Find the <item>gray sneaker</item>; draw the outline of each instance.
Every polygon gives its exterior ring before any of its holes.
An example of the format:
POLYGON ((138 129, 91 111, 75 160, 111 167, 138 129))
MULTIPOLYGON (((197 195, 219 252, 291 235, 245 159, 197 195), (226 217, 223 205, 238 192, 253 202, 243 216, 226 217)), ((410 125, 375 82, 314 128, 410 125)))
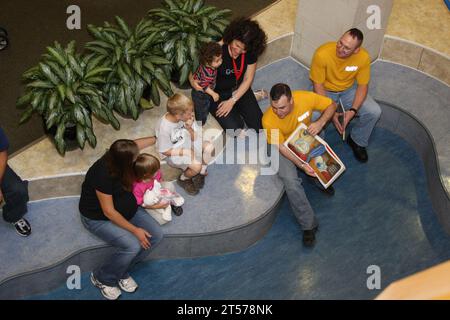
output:
POLYGON ((109 300, 116 300, 120 297, 121 293, 121 291, 118 287, 114 287, 108 286, 103 284, 95 278, 93 273, 91 273, 90 278, 90 279, 94 286, 95 286, 100 289, 101 292, 104 297, 109 300))
POLYGON ((124 291, 130 293, 135 292, 138 287, 137 283, 134 280, 130 275, 128 278, 119 280, 119 287, 124 291))

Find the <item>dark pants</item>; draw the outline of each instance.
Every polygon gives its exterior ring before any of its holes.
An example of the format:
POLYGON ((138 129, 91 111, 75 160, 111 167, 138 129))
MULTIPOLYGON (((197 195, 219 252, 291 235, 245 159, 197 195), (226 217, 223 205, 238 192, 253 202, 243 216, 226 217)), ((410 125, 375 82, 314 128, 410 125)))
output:
POLYGON ((195 117, 196 121, 201 121, 203 126, 206 122, 207 118, 210 108, 211 104, 214 102, 211 96, 204 92, 193 89, 192 88, 191 95, 194 105, 195 117))
POLYGON ((16 222, 24 216, 27 211, 27 203, 29 199, 28 190, 28 181, 23 181, 7 164, 1 186, 1 190, 4 198, 5 204, 3 208, 3 217, 6 222, 12 223, 16 222))
POLYGON ((216 117, 216 113, 218 105, 221 101, 228 100, 231 96, 231 92, 228 94, 220 93, 220 98, 219 102, 211 103, 210 111, 219 123, 224 129, 243 129, 246 123, 248 127, 259 131, 262 127, 262 118, 263 114, 260 108, 251 88, 236 102, 236 103, 231 111, 226 117, 216 117))

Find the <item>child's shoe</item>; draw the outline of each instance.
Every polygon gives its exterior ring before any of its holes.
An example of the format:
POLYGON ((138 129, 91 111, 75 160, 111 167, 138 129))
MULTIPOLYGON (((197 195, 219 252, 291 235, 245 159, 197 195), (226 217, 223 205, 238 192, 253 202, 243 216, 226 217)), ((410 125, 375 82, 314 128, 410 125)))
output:
POLYGON ((183 208, 180 206, 171 205, 171 208, 173 212, 176 216, 179 216, 183 214, 183 208))
POLYGON ((199 193, 199 190, 194 184, 192 179, 181 180, 180 177, 177 181, 178 185, 179 185, 190 195, 195 195, 199 193))
POLYGON ((196 188, 199 189, 203 188, 205 183, 205 175, 199 174, 198 174, 192 178, 193 183, 196 188))

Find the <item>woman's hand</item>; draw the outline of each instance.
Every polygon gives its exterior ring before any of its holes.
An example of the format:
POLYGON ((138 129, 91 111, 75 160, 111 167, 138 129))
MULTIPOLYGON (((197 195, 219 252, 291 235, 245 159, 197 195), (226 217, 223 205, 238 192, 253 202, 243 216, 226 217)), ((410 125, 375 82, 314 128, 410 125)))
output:
POLYGON ((144 229, 140 228, 136 228, 136 229, 134 232, 134 234, 139 241, 142 247, 146 250, 150 248, 151 246, 150 240, 148 239, 152 237, 150 233, 149 233, 144 229))
POLYGON ((216 116, 220 118, 221 117, 226 117, 231 111, 235 103, 232 98, 229 99, 224 101, 220 103, 216 112, 216 116))

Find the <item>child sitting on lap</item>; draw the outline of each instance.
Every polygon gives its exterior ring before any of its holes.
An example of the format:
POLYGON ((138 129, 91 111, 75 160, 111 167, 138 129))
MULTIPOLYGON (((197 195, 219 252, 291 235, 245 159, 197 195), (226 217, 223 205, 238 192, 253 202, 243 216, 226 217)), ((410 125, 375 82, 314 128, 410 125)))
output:
POLYGON ((173 210, 175 215, 180 216, 183 212, 182 206, 184 203, 184 199, 167 185, 164 188, 161 184, 163 181, 160 169, 160 163, 158 159, 150 154, 142 153, 137 158, 134 165, 134 169, 137 180, 133 185, 133 193, 137 201, 137 204, 152 211, 149 213, 161 216, 163 220, 167 222, 172 220, 171 214, 171 210, 173 210))
POLYGON ((194 120, 193 108, 193 104, 192 100, 182 94, 177 93, 167 100, 167 112, 158 122, 156 132, 157 136, 158 150, 161 156, 161 159, 165 159, 170 166, 182 169, 183 173, 177 181, 180 186, 184 188, 187 193, 191 195, 196 195, 205 183, 205 178, 207 174, 207 165, 215 149, 211 143, 202 141, 201 129, 194 120))
POLYGON ((195 80, 197 80, 203 91, 199 91, 192 89, 191 94, 194 104, 195 114, 195 118, 204 125, 206 122, 212 99, 215 103, 220 99, 219 95, 214 90, 216 83, 217 69, 222 63, 222 47, 216 42, 209 42, 204 44, 200 50, 200 64, 193 76, 195 80))

